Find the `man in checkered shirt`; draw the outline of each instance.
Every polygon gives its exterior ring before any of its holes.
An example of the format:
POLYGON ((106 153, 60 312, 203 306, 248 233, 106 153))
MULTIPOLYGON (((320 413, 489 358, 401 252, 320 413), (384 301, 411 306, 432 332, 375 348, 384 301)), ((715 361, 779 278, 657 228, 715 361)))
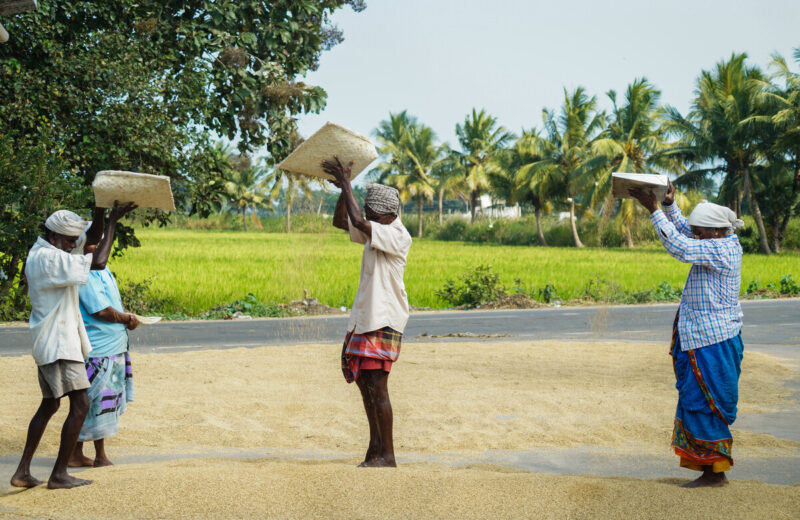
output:
POLYGON ((699 479, 686 483, 682 487, 720 487, 728 483, 725 473, 733 464, 730 426, 736 418, 738 398, 738 386, 743 350, 741 338, 742 312, 738 299, 741 280, 742 249, 734 230, 744 224, 729 208, 706 202, 698 204, 687 221, 674 201, 674 188, 671 183, 660 210, 653 190, 638 188, 629 191, 649 212, 658 236, 668 253, 681 262, 693 264, 686 281, 674 327, 671 351, 679 396, 671 445, 679 457, 681 466, 703 472, 699 479))

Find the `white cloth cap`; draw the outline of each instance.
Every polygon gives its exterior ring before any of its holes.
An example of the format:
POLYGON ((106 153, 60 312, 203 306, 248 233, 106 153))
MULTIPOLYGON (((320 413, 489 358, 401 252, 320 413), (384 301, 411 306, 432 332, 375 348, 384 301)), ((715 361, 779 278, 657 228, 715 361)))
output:
POLYGON ((736 215, 730 208, 705 201, 698 204, 692 212, 688 220, 689 225, 710 228, 730 228, 735 229, 744 226, 744 222, 736 217, 736 215))
POLYGON ((82 218, 78 215, 68 210, 58 210, 49 216, 45 223, 45 227, 51 231, 69 237, 79 237, 90 223, 82 218))

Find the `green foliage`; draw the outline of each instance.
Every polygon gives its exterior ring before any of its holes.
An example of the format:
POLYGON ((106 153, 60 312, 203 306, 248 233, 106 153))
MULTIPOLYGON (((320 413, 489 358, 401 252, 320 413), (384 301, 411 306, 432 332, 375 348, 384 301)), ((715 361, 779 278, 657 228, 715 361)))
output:
POLYGON ((272 303, 264 303, 258 300, 256 296, 251 293, 244 298, 233 302, 225 306, 217 307, 206 312, 201 317, 205 319, 230 319, 234 314, 239 313, 253 317, 285 317, 298 315, 298 313, 288 308, 272 303))
POLYGON ((438 290, 435 294, 454 306, 474 307, 487 302, 493 301, 506 294, 497 274, 493 272, 490 265, 479 265, 463 272, 458 281, 448 280, 442 289, 438 290))
POLYGON ((166 309, 173 306, 169 300, 155 295, 152 290, 153 277, 149 277, 139 281, 122 281, 118 279, 118 284, 124 310, 141 315, 159 315, 165 312, 166 309))
POLYGON ((537 299, 545 303, 551 303, 561 299, 558 296, 557 291, 554 285, 548 282, 544 287, 540 288, 537 292, 537 299))
POLYGON ((800 284, 795 283, 792 276, 788 274, 781 276, 780 285, 780 293, 786 295, 800 295, 800 284))
POLYGON ((0 319, 17 319, 27 313, 29 306, 23 274, 25 259, 30 248, 44 231, 44 219, 56 209, 74 209, 87 195, 87 191, 76 178, 65 173, 66 164, 62 157, 62 149, 52 140, 46 131, 36 135, 34 139, 16 141, 0 131, 0 178, 2 182, 0 194, 0 270, 4 275, 0 281, 0 319))

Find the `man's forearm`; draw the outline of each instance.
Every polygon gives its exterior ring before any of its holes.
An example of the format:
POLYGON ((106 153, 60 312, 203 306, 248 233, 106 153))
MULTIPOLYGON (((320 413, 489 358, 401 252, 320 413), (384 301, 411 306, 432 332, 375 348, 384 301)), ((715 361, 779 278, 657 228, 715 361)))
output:
POLYGON ((339 229, 348 230, 347 213, 347 209, 344 197, 344 192, 341 192, 336 204, 335 211, 333 217, 333 225, 339 229))
POLYGON ((130 323, 130 314, 125 313, 121 313, 112 307, 110 306, 92 315, 107 322, 124 324, 126 325, 130 323))
POLYGON ((106 232, 95 251, 93 252, 92 265, 92 270, 101 270, 105 268, 109 257, 115 234, 116 221, 114 218, 110 218, 106 232))
POLYGON ((351 223, 357 228, 363 231, 367 223, 363 216, 356 200, 351 185, 348 183, 342 183, 342 189, 341 198, 344 198, 347 211, 351 223))
POLYGON ((93 217, 92 224, 86 233, 86 242, 85 246, 93 246, 98 244, 102 238, 104 229, 105 208, 95 207, 93 217))

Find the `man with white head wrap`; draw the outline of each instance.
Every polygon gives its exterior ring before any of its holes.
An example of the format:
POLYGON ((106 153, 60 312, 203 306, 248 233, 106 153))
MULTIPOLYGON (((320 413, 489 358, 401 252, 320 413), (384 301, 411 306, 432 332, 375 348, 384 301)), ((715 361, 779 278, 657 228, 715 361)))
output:
POLYGON ((370 429, 370 440, 362 467, 396 467, 393 445, 393 415, 388 393, 388 377, 393 363, 398 359, 403 331, 409 316, 409 307, 403 279, 407 256, 411 245, 411 237, 399 218, 400 204, 398 191, 392 187, 376 184, 368 186, 365 201, 365 219, 353 194, 350 182, 350 169, 353 164, 343 165, 337 156, 334 161, 323 161, 323 169, 335 178, 334 184, 341 189, 333 220, 333 226, 349 232, 351 241, 364 244, 359 285, 353 306, 342 351, 342 370, 347 383, 356 382, 361 393, 370 429))
MULTIPOLYGON (((103 240, 104 208, 95 208, 92 225, 73 212, 65 210, 56 211, 45 222, 46 234, 44 238, 40 237, 31 249, 25 262, 25 273, 31 304, 30 328, 33 336, 33 356, 37 365, 42 399, 40 406, 30 423, 25 446, 20 463, 11 480, 11 484, 18 487, 32 487, 43 483, 30 474, 30 464, 38 444, 51 417, 58 410, 61 397, 67 395, 70 399, 70 410, 63 427, 58 455, 48 482, 49 488, 70 488, 91 483, 68 475, 67 466, 88 409, 89 402, 86 389, 90 386, 83 363, 91 348, 79 309, 78 286, 86 283, 91 269, 98 269, 100 264, 105 265, 111 246, 108 240, 103 240), (83 248, 94 251, 83 255, 83 248)), ((115 208, 112 212, 128 211, 115 208)))
POLYGON ((693 264, 687 278, 674 324, 671 351, 679 396, 671 444, 679 457, 681 466, 703 472, 699 479, 686 483, 682 487, 718 487, 729 483, 724 473, 733 466, 731 425, 736 418, 743 346, 741 338, 742 312, 738 299, 741 279, 742 247, 733 231, 744 224, 729 208, 706 202, 698 204, 687 221, 674 201, 674 188, 671 183, 662 204, 663 211, 658 209, 658 203, 652 190, 634 189, 629 191, 651 214, 651 220, 662 243, 668 252, 679 261, 693 264))

